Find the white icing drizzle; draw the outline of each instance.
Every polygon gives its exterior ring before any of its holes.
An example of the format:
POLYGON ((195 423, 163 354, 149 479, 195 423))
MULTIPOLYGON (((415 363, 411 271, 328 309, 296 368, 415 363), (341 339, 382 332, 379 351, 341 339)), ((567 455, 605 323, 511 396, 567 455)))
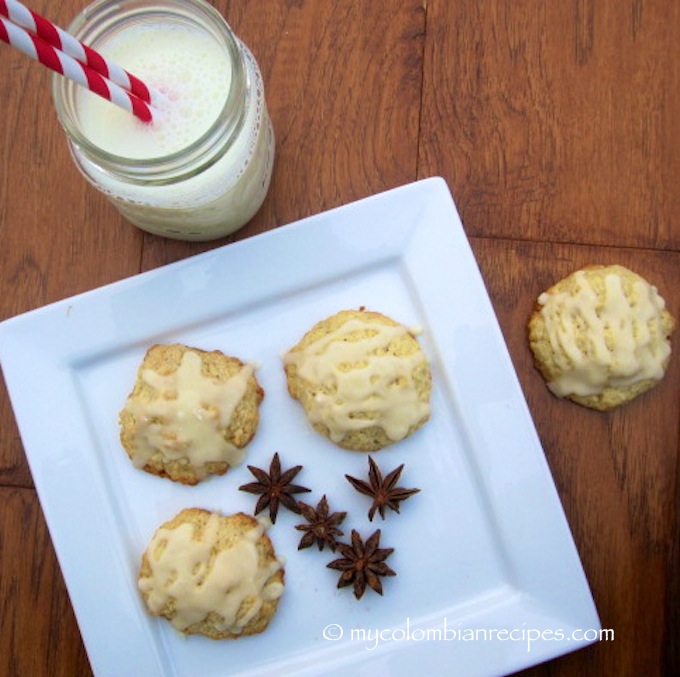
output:
POLYGON ((238 464, 243 458, 245 452, 224 439, 220 431, 229 426, 234 410, 245 394, 248 382, 253 372, 253 366, 245 365, 234 376, 223 382, 204 376, 201 371, 202 361, 200 355, 192 351, 185 351, 178 370, 168 375, 161 375, 150 369, 145 369, 140 377, 157 392, 152 402, 130 399, 126 406, 136 419, 135 443, 132 460, 135 467, 144 467, 155 454, 162 453, 165 460, 187 459, 190 464, 195 467, 198 477, 204 477, 207 473, 206 464, 210 462, 226 462, 231 466, 238 464))
POLYGON ((599 394, 607 387, 625 387, 646 379, 660 379, 664 373, 664 365, 670 353, 670 343, 664 335, 662 313, 666 304, 654 287, 641 279, 633 281, 630 299, 626 297, 620 275, 611 272, 604 277, 605 293, 602 301, 582 270, 575 274, 578 287, 576 292, 544 293, 538 298, 549 339, 562 375, 547 385, 558 396, 574 395, 585 396, 599 394))
POLYGON ((247 532, 228 549, 217 550, 220 516, 213 512, 204 525, 200 538, 195 538, 195 526, 187 522, 173 529, 160 528, 154 535, 147 550, 147 558, 151 571, 149 577, 141 577, 138 584, 140 591, 145 594, 149 610, 157 614, 163 613, 170 602, 176 611, 170 621, 180 632, 206 619, 211 612, 219 615, 219 620, 211 616, 211 623, 217 630, 238 634, 257 616, 264 602, 278 599, 284 591, 283 583, 268 580, 282 567, 281 560, 270 561, 264 566, 260 564, 257 543, 266 529, 266 523, 261 522, 247 532))
POLYGON ((302 350, 285 353, 283 357, 285 364, 295 364, 299 376, 320 389, 308 408, 308 416, 311 423, 321 423, 327 426, 331 440, 339 442, 350 432, 376 426, 382 428, 389 439, 395 441, 403 439, 412 427, 428 416, 430 412, 429 403, 420 401, 413 379, 413 370, 425 361, 419 350, 407 355, 397 356, 388 354, 386 350, 390 343, 408 333, 408 329, 401 325, 392 326, 371 321, 367 320, 350 319, 335 331, 320 338, 302 350), (345 340, 351 333, 367 331, 367 336, 345 340))

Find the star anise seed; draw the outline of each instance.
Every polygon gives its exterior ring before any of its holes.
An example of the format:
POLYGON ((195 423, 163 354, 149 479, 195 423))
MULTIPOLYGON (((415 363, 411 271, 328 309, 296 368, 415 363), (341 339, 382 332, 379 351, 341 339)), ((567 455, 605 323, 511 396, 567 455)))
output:
POLYGON ((320 552, 327 544, 331 551, 335 551, 337 542, 336 538, 344 534, 338 527, 346 517, 347 512, 335 512, 330 514, 328 502, 325 494, 317 505, 316 509, 302 502, 298 502, 301 512, 307 523, 294 526, 297 530, 305 532, 300 541, 298 549, 304 549, 316 543, 320 552))
POLYGON ((249 465, 248 468, 258 481, 243 485, 238 488, 246 492, 260 495, 255 508, 256 515, 269 506, 270 520, 275 524, 280 504, 297 514, 301 512, 299 505, 292 495, 312 491, 309 489, 298 485, 290 484, 303 467, 298 465, 282 473, 279 455, 277 451, 274 455, 270 465, 269 474, 259 468, 249 465))
POLYGON ((359 600, 363 595, 367 585, 378 594, 383 595, 381 576, 393 576, 397 574, 383 561, 394 552, 394 548, 378 548, 381 532, 379 528, 364 543, 357 530, 352 530, 351 537, 351 544, 338 543, 337 547, 343 557, 330 562, 327 567, 342 572, 337 585, 339 589, 353 584, 354 596, 359 600))
POLYGON ((404 467, 404 463, 383 478, 382 474, 378 466, 371 456, 369 456, 369 482, 345 475, 347 479, 357 491, 372 498, 373 502, 369 510, 368 517, 372 521, 377 510, 384 521, 387 507, 395 512, 400 513, 400 503, 421 490, 417 489, 407 489, 396 486, 404 467))

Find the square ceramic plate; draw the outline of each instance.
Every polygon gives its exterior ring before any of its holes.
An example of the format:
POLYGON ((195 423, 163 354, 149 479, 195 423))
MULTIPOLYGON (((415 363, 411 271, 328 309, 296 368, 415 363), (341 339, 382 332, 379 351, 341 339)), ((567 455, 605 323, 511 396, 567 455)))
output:
POLYGON ((600 623, 552 479, 491 305, 445 181, 429 178, 16 317, 0 324, 0 359, 30 466, 93 668, 98 675, 190 676, 284 674, 414 674, 420 671, 475 675, 506 674, 587 645, 596 639, 600 623), (349 511, 344 530, 357 529, 364 537, 381 527, 381 546, 396 548, 388 562, 399 575, 385 579, 383 598, 368 589, 361 600, 354 599, 351 588, 336 589, 337 573, 324 566, 335 556, 314 549, 298 551, 300 517, 283 511, 269 533, 279 554, 286 558, 286 589, 275 618, 264 634, 229 642, 179 636, 166 621, 146 615, 135 585, 140 557, 156 527, 185 507, 252 512, 256 498, 237 489, 252 478, 246 464, 267 467, 274 452, 280 452, 284 466, 304 465, 296 480, 314 491, 305 497, 314 504, 326 493, 333 509, 349 511), (367 455, 341 450, 311 430, 298 403, 288 396, 280 358, 315 322, 342 309, 364 306, 420 329, 419 340, 433 365, 432 419, 412 437, 373 455, 385 473, 404 462, 400 485, 422 489, 383 520, 368 521, 369 500, 351 487, 343 475, 366 475, 367 455), (217 349, 258 364, 257 376, 266 392, 259 429, 241 466, 193 487, 183 487, 134 469, 119 444, 117 418, 148 345, 176 341, 206 349, 217 349))

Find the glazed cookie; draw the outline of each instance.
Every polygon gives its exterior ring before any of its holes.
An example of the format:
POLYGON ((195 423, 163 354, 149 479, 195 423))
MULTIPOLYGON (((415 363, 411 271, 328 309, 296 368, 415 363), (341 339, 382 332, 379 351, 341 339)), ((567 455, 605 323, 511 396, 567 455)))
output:
POLYGON ((674 321, 657 289, 637 274, 619 265, 589 266, 568 276, 540 295, 528 324, 529 342, 537 367, 547 382, 548 387, 556 396, 568 398, 584 406, 600 410, 608 410, 627 402, 656 385, 664 375, 671 351, 670 336, 674 328, 674 321))
POLYGON ((253 367, 217 351, 208 352, 178 344, 152 346, 147 352, 137 374, 136 382, 119 417, 121 442, 134 465, 150 473, 192 486, 209 475, 221 475, 243 459, 245 447, 255 435, 259 421, 259 406, 265 394, 256 379, 253 367))
POLYGON ((178 630, 186 635, 201 634, 214 639, 232 639, 264 632, 277 609, 278 601, 284 590, 284 569, 266 532, 266 523, 242 513, 225 516, 197 508, 189 508, 182 511, 157 529, 142 557, 138 585, 145 604, 151 615, 164 617, 178 630))
POLYGON ((309 422, 319 432, 341 447, 359 451, 374 451, 405 438, 423 425, 430 417, 431 372, 427 359, 412 332, 387 316, 376 312, 345 310, 317 323, 283 358, 289 393, 302 404, 309 422))

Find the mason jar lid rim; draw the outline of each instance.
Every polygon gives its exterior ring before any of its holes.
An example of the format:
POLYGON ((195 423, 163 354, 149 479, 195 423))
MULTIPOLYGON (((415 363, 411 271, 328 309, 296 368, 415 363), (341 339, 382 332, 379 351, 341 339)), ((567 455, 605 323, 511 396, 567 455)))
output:
MULTIPOLYGON (((176 12, 172 17, 196 24, 196 17, 187 15, 185 11, 193 9, 210 24, 204 28, 216 30, 230 52, 232 69, 232 83, 221 112, 208 130, 185 149, 153 158, 132 158, 109 152, 92 142, 81 132, 73 111, 69 110, 65 100, 77 90, 79 86, 57 74, 53 75, 52 92, 60 122, 69 136, 69 140, 83 152, 102 161, 144 176, 144 180, 148 180, 148 173, 156 170, 162 174, 168 165, 173 165, 173 172, 177 171, 176 164, 184 159, 190 162, 194 155, 209 152, 222 142, 226 147, 237 136, 243 121, 248 85, 244 60, 239 41, 222 15, 213 7, 202 0, 160 0, 156 2, 145 0, 96 0, 78 14, 67 28, 68 32, 85 42, 93 37, 83 28, 90 29, 104 23, 104 29, 110 28, 110 22, 128 18, 153 17, 159 13, 176 12)), ((106 30, 100 30, 93 41, 104 34, 106 30)))

